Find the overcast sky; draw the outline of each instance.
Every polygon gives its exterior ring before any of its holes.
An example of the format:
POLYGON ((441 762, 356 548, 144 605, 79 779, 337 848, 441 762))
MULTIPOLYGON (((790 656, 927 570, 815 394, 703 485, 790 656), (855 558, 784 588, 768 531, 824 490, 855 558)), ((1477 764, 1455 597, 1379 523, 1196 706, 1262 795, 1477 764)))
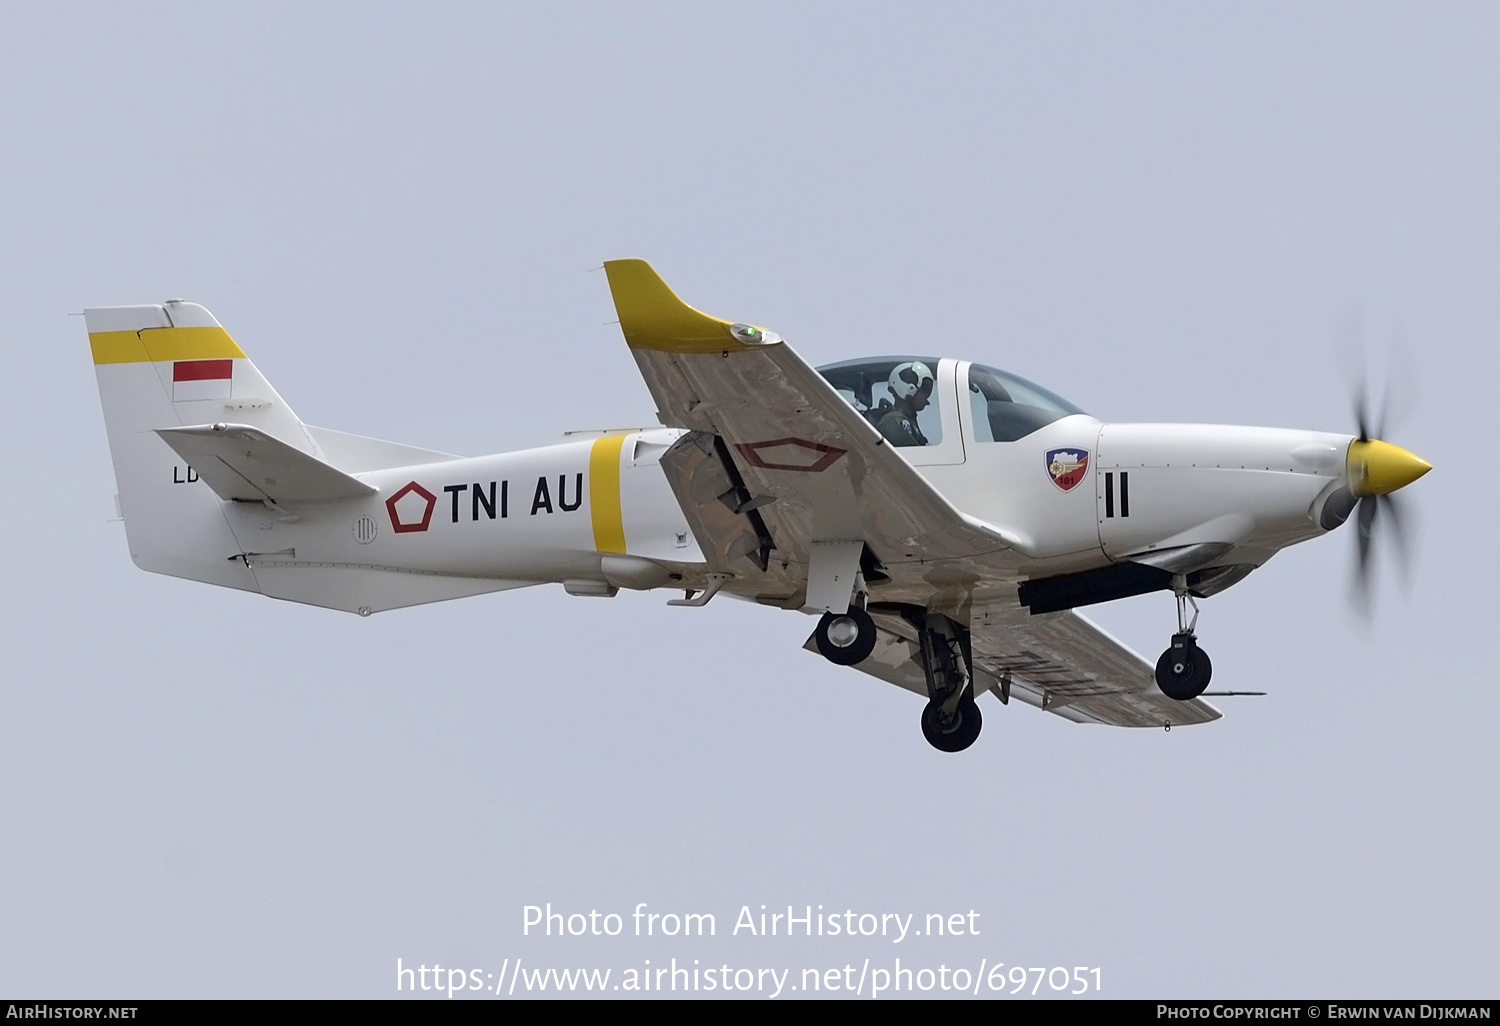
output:
MULTIPOLYGON (((781 969, 992 964, 1099 968, 1104 997, 1494 996, 1498 929, 1495 473, 1487 465, 1500 378, 1500 11, 1488 4, 65 4, 0 6, 0 350, 8 361, 0 543, 0 994, 19 997, 395 996, 395 962, 500 974, 504 960, 615 971, 670 962, 781 969), (81 308, 187 297, 210 308, 299 414, 311 423, 472 455, 552 442, 566 429, 651 423, 653 406, 615 327, 601 260, 643 256, 701 310, 775 329, 815 363, 912 350, 975 359, 1033 378, 1105 420, 1206 421, 1353 430, 1335 339, 1357 310, 1379 382, 1392 337, 1406 334, 1412 400, 1386 434, 1437 467, 1410 491, 1418 558, 1409 593, 1384 572, 1371 628, 1348 616, 1352 529, 1287 551, 1203 609, 1199 632, 1221 686, 1271 694, 1223 701, 1223 721, 1169 732, 1088 727, 986 698, 984 736, 963 756, 939 755, 921 739, 918 698, 800 650, 812 619, 730 601, 670 610, 662 593, 582 600, 550 586, 359 618, 138 572, 128 558, 81 308), (756 938, 729 934, 742 905, 884 914, 977 912, 977 938, 756 938), (563 912, 713 912, 715 938, 523 938, 522 907, 549 902, 563 912)), ((1176 624, 1169 595, 1097 607, 1089 614, 1153 660, 1176 624)))

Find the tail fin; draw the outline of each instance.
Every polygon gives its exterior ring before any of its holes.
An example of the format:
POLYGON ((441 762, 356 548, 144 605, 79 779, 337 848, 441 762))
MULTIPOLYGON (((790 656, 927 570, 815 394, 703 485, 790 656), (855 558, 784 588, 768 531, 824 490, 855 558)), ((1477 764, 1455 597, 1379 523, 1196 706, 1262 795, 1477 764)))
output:
POLYGON ((85 314, 130 551, 141 569, 247 590, 259 590, 250 569, 232 557, 241 552, 215 493, 198 481, 196 473, 156 432, 161 429, 230 421, 253 426, 289 446, 316 457, 319 449, 301 422, 209 312, 197 304, 173 300, 163 305, 86 308, 85 314))

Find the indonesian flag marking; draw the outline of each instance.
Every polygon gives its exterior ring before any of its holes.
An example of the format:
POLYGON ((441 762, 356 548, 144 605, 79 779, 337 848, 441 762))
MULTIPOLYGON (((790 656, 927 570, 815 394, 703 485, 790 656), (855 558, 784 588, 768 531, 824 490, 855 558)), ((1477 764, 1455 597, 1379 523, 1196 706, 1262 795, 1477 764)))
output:
POLYGON ((231 393, 233 360, 229 359, 214 360, 176 361, 173 370, 173 402, 221 399, 230 399, 231 393))

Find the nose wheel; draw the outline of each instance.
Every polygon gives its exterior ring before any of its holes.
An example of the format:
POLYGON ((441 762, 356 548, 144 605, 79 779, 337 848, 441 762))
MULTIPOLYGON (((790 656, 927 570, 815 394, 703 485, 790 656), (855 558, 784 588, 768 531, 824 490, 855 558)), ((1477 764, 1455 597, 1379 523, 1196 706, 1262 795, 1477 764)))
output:
POLYGON ((1155 679, 1162 692, 1174 700, 1185 701, 1198 697, 1206 689, 1211 677, 1212 665, 1208 655, 1197 644, 1196 638, 1191 634, 1175 634, 1171 646, 1159 658, 1155 671, 1155 679))
POLYGON ((1162 692, 1173 700, 1186 701, 1198 697, 1207 687, 1211 679, 1212 665, 1208 655, 1198 646, 1195 631, 1198 614, 1197 606, 1187 588, 1185 576, 1174 576, 1173 587, 1177 601, 1179 628, 1172 638, 1171 645, 1160 657, 1155 667, 1155 679, 1162 692), (1190 621, 1187 610, 1191 605, 1192 613, 1190 621))

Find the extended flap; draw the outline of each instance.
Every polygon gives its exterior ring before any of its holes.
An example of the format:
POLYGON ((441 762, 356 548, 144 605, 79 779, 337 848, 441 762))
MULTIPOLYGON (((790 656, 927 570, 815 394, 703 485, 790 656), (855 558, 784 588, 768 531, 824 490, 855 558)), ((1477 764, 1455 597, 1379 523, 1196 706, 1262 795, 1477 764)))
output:
POLYGON ((269 500, 277 504, 329 501, 354 498, 374 493, 375 488, 247 424, 207 424, 156 430, 157 434, 192 466, 204 483, 223 499, 249 501, 269 500))

